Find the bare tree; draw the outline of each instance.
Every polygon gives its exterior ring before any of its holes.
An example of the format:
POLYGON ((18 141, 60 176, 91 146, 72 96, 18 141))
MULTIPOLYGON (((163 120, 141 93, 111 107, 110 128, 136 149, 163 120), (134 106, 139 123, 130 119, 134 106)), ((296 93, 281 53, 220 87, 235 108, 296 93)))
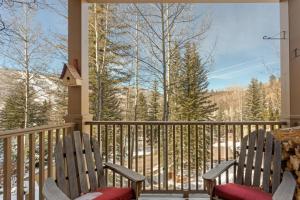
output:
MULTIPOLYGON (((39 6, 47 5, 46 0, 0 0, 0 14, 1 12, 2 12, 20 7, 26 6, 26 7, 31 9, 36 7, 39 6)), ((4 21, 1 15, 1 14, 0 15, 0 32, 10 31, 9 30, 9 24, 7 24, 7 21, 4 21)))
MULTIPOLYGON (((40 76, 46 73, 49 67, 51 52, 49 46, 43 41, 43 33, 41 27, 33 22, 33 18, 35 14, 35 10, 30 8, 27 6, 23 6, 23 7, 13 11, 10 13, 12 17, 9 20, 11 30, 9 35, 2 37, 4 44, 2 47, 0 54, 9 64, 13 68, 18 70, 20 75, 17 79, 17 81, 24 83, 25 87, 24 124, 24 128, 27 128, 29 124, 29 112, 31 108, 29 100, 32 96, 39 97, 46 94, 45 91, 46 84, 44 84, 44 79, 40 76)), ((37 99, 30 99, 35 101, 37 99)))
MULTIPOLYGON (((202 21, 198 24, 199 28, 196 28, 194 23, 199 16, 194 17, 190 15, 190 6, 186 4, 165 4, 162 3, 158 4, 144 4, 146 5, 131 4, 125 11, 127 18, 129 18, 128 22, 135 22, 133 16, 139 15, 140 21, 137 27, 135 23, 129 24, 132 30, 140 35, 140 39, 139 47, 142 52, 138 55, 132 51, 131 57, 139 61, 143 76, 147 73, 159 80, 162 86, 163 94, 163 112, 162 121, 169 121, 169 110, 170 80, 170 61, 172 57, 172 48, 176 42, 179 46, 179 48, 183 47, 187 42, 198 41, 204 39, 205 35, 211 24, 210 19, 204 16, 202 21)), ((164 168, 166 169, 167 158, 166 151, 164 151, 164 168)), ((167 148, 167 144, 163 143, 165 149, 167 148)), ((165 129, 163 135, 164 137, 167 131, 165 129)), ((143 82, 152 81, 150 80, 143 80, 143 82)))

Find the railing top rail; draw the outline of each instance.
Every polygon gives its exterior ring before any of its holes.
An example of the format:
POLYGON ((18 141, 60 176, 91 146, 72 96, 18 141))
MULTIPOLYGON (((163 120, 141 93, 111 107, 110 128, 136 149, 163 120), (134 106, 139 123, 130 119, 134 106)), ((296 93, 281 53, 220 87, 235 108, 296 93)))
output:
POLYGON ((0 131, 0 139, 3 138, 11 137, 16 136, 30 134, 38 132, 51 130, 65 128, 70 128, 74 127, 75 124, 73 123, 64 123, 66 124, 52 125, 47 125, 34 127, 30 128, 22 129, 17 129, 2 131, 0 131))
POLYGON ((236 121, 232 122, 224 121, 166 121, 117 121, 88 121, 84 124, 89 125, 98 125, 96 124, 105 125, 154 125, 286 125, 287 123, 288 122, 280 121, 236 121))

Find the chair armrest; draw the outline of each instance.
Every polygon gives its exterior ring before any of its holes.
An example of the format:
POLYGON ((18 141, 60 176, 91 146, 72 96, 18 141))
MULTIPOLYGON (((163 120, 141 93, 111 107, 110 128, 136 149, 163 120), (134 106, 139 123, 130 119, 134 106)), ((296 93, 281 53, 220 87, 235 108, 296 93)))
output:
POLYGON ((274 200, 292 200, 293 198, 296 186, 296 182, 294 177, 293 176, 290 172, 286 171, 283 175, 282 181, 275 192, 272 198, 274 200))
POLYGON ((225 161, 219 164, 214 168, 209 171, 202 176, 203 179, 206 180, 213 180, 220 175, 225 171, 230 168, 230 167, 236 163, 236 161, 234 160, 228 160, 230 161, 225 161))
POLYGON ((106 163, 105 162, 104 167, 109 169, 129 179, 134 182, 141 182, 145 180, 145 177, 125 167, 115 164, 110 163, 106 163))
POLYGON ((45 181, 43 189, 43 196, 44 196, 46 200, 70 200, 57 186, 53 178, 49 178, 45 181))

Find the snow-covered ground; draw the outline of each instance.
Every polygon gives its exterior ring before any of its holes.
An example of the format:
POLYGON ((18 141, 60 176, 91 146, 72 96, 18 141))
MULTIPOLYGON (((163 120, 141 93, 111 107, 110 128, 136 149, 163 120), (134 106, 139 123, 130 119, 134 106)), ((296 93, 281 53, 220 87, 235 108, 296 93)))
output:
MULTIPOLYGON (((11 198, 12 200, 16 200, 17 198, 17 187, 15 186, 13 186, 11 192, 11 198)), ((26 199, 26 195, 28 194, 29 190, 29 183, 28 181, 24 181, 24 198, 22 199, 26 199)), ((35 181, 35 200, 38 200, 39 198, 39 187, 37 183, 35 181)), ((5 199, 3 197, 3 188, 1 188, 0 191, 0 200, 1 200, 5 199)))

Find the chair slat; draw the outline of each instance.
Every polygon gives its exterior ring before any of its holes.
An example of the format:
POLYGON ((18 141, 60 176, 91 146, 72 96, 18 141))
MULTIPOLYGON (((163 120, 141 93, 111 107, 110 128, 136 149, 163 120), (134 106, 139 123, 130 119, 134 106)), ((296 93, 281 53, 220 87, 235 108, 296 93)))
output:
POLYGON ((246 169, 245 176, 245 180, 244 184, 247 185, 251 185, 252 183, 252 172, 254 157, 254 153, 257 133, 256 131, 254 132, 252 132, 249 136, 249 145, 247 157, 246 169))
POLYGON ((85 155, 87 164, 89 179, 90 183, 91 191, 95 191, 97 188, 97 182, 95 172, 95 166, 92 154, 91 144, 89 135, 85 134, 83 134, 83 140, 85 152, 85 155))
POLYGON ((93 145, 95 161, 97 170, 98 180, 98 187, 102 188, 105 187, 106 187, 106 183, 105 178, 103 164, 102 157, 100 153, 101 152, 100 150, 99 143, 93 137, 92 140, 92 145, 93 145))
POLYGON ((271 164, 272 158, 273 140, 273 135, 272 137, 271 133, 267 133, 265 148, 264 161, 263 181, 263 189, 265 192, 269 192, 270 180, 270 176, 271 164))
POLYGON ((279 141, 274 141, 274 149, 273 166, 272 183, 272 193, 276 193, 275 192, 278 187, 280 183, 281 171, 281 142, 279 141))
POLYGON ((66 155, 68 178, 69 182, 70 196, 72 199, 78 197, 79 195, 78 184, 76 168, 75 164, 74 151, 71 135, 65 135, 64 140, 64 148, 66 155))
POLYGON ((89 191, 88 188, 87 177, 86 172, 85 161, 83 155, 83 147, 81 139, 80 132, 79 131, 75 131, 74 134, 74 141, 76 153, 77 169, 78 169, 80 185, 81 193, 86 193, 89 191))
POLYGON ((60 189, 68 196, 70 197, 70 195, 66 179, 65 172, 64 160, 63 151, 62 141, 60 141, 56 144, 55 151, 55 158, 56 174, 57 184, 60 189))
POLYGON ((265 131, 263 130, 259 130, 258 132, 258 136, 256 148, 256 154, 255 163, 254 174, 253 185, 256 186, 260 186, 261 172, 262 163, 263 155, 264 144, 265 136, 265 131))
POLYGON ((248 137, 244 137, 242 140, 241 145, 241 149, 239 158, 238 167, 236 183, 241 184, 243 183, 244 173, 244 168, 246 153, 247 141, 248 143, 248 137))

